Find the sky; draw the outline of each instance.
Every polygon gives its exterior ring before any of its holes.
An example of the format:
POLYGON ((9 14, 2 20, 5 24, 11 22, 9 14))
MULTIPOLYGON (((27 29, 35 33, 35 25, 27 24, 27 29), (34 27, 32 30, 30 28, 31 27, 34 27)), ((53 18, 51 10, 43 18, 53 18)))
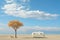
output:
POLYGON ((41 31, 47 34, 60 34, 60 0, 0 0, 0 34, 14 34, 14 30, 8 26, 8 22, 12 20, 18 20, 23 23, 24 26, 20 27, 18 30, 18 34, 31 34, 33 32, 40 32, 41 31))

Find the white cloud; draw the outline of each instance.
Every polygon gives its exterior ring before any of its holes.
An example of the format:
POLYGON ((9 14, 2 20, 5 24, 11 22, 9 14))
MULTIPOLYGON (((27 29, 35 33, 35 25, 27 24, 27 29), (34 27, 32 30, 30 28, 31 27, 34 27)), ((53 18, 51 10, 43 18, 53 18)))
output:
POLYGON ((31 1, 29 0, 22 0, 20 1, 25 3, 31 1))
POLYGON ((0 31, 2 30, 6 30, 4 28, 0 27, 0 31))
POLYGON ((42 31, 40 30, 47 31, 60 31, 60 27, 42 27, 38 26, 34 26, 32 27, 22 27, 18 30, 20 30, 24 32, 36 30, 34 31, 42 31))
MULTIPOLYGON (((47 13, 43 11, 35 10, 29 10, 29 8, 25 8, 27 7, 20 4, 14 3, 14 2, 10 4, 5 4, 3 8, 1 9, 6 10, 4 12, 9 15, 16 16, 16 17, 29 18, 42 19, 54 19, 60 15, 57 14, 53 14, 47 13), (28 10, 27 11, 27 9, 28 9, 28 10)), ((28 0, 21 0, 25 2, 26 1, 28 0)))
POLYGON ((6 24, 0 23, 0 28, 2 26, 6 26, 6 24))
POLYGON ((11 3, 15 0, 5 0, 7 4, 8 3, 11 3))
POLYGON ((5 30, 5 28, 3 28, 7 25, 6 24, 0 23, 0 30, 5 30))

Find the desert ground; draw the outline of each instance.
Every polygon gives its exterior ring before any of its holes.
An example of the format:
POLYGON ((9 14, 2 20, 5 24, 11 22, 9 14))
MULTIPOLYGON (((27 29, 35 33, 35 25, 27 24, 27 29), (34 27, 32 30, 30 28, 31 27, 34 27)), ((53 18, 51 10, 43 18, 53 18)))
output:
POLYGON ((18 35, 17 34, 18 38, 14 38, 14 35, 0 35, 0 40, 60 40, 60 35, 45 35, 47 36, 42 38, 40 37, 41 38, 36 37, 38 38, 33 38, 32 35, 18 35))

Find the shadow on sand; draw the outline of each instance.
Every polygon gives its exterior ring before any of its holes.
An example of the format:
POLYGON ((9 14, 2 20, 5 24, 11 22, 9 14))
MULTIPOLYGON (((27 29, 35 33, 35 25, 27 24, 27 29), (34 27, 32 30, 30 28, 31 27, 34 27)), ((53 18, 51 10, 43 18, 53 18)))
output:
POLYGON ((32 39, 35 38, 33 39, 38 38, 38 39, 42 38, 44 39, 45 38, 49 38, 47 37, 23 37, 28 39, 32 39))

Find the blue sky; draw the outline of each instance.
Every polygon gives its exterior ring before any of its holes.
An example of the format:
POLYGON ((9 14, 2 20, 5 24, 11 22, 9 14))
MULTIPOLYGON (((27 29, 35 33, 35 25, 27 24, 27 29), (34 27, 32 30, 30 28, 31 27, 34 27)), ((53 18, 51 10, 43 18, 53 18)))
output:
POLYGON ((15 31, 11 31, 14 29, 9 28, 8 25, 7 25, 9 21, 13 20, 17 20, 21 21, 24 25, 23 27, 19 28, 18 33, 21 34, 31 34, 32 32, 41 31, 45 32, 47 34, 60 34, 60 7, 59 3, 60 5, 60 0, 0 0, 0 32, 1 30, 0 34, 9 34, 10 32, 10 34, 14 32, 15 31))

